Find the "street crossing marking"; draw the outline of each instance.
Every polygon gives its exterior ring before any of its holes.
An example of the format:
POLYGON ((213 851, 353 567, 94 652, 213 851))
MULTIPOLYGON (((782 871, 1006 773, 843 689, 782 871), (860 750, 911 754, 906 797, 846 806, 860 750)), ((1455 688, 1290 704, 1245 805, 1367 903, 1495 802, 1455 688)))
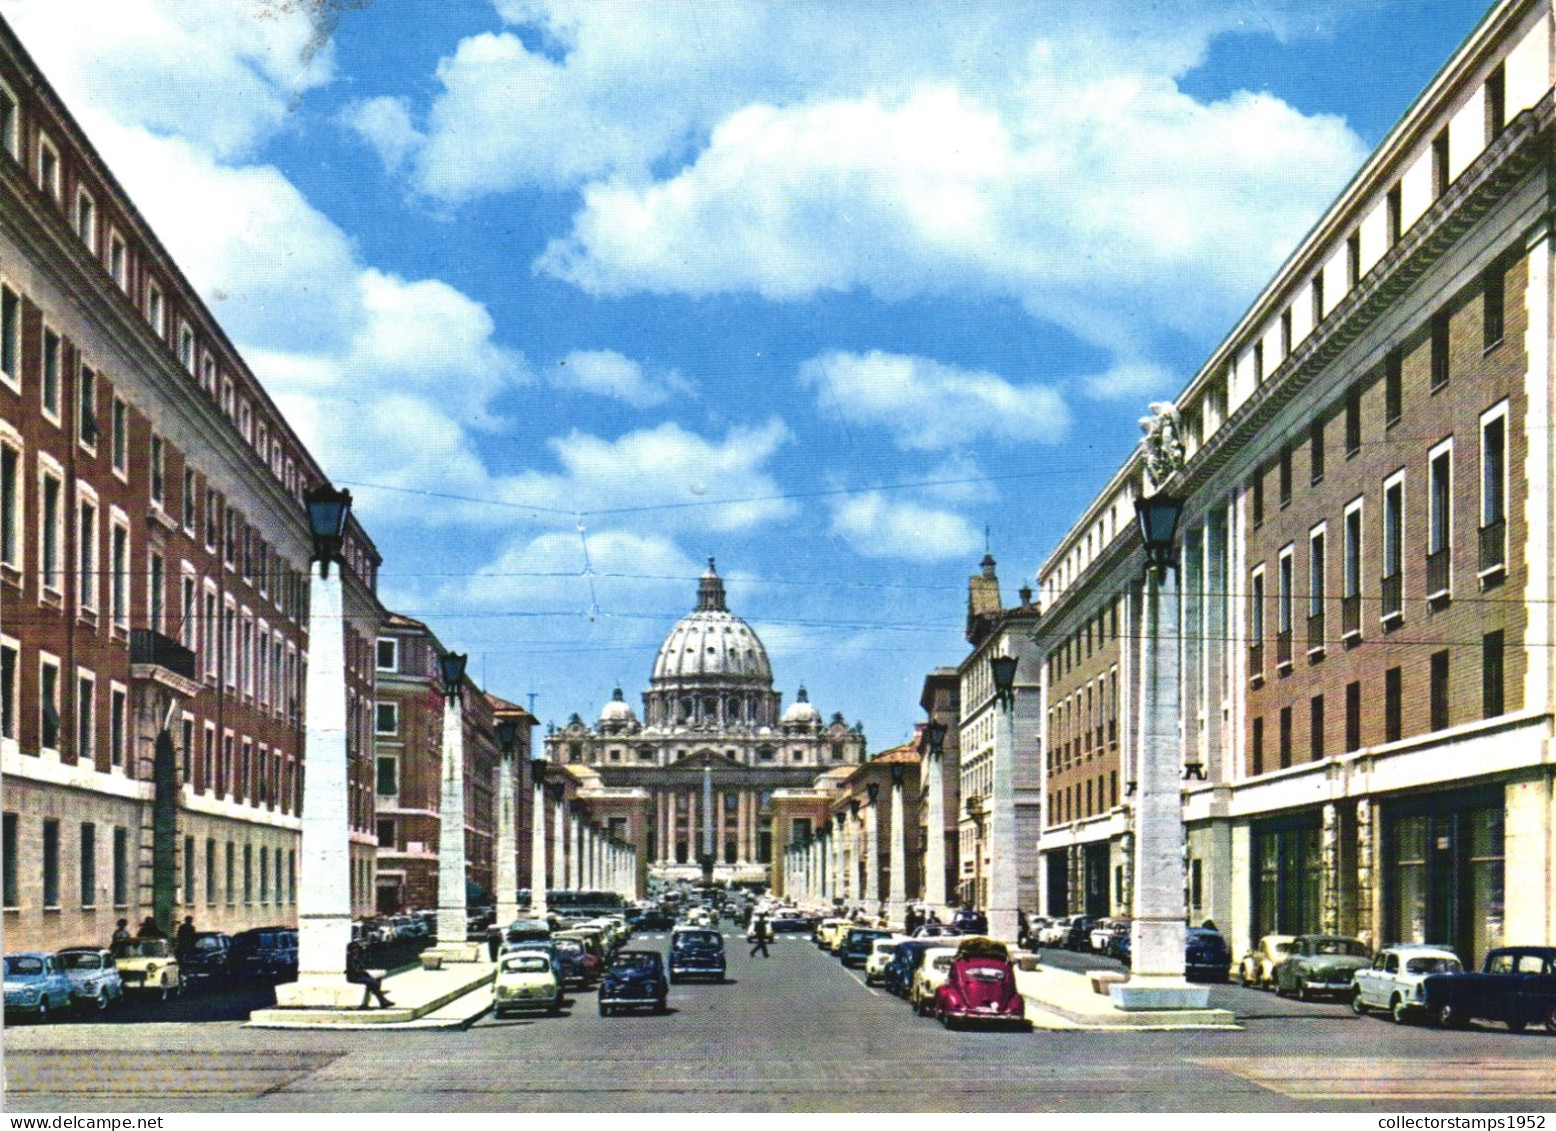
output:
POLYGON ((1429 1061, 1401 1058, 1260 1057, 1256 1058, 1200 1058, 1193 1062, 1235 1075, 1291 1099, 1368 1099, 1445 1101, 1556 1098, 1556 1080, 1547 1061, 1435 1058, 1429 1061))

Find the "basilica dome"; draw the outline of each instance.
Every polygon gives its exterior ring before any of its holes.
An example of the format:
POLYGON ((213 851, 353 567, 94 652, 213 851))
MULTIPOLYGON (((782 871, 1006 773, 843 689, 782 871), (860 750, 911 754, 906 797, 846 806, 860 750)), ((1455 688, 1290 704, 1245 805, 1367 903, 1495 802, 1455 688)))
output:
POLYGON ((709 567, 700 580, 698 606, 674 626, 661 645, 654 665, 652 678, 655 686, 734 681, 767 689, 771 687, 773 677, 769 660, 762 642, 747 623, 727 611, 722 580, 710 558, 709 567))
POLYGON ((822 721, 821 714, 814 705, 809 702, 806 689, 802 686, 799 690, 796 700, 785 711, 781 720, 782 725, 791 727, 820 726, 822 721))
POLYGON ((604 706, 598 720, 601 727, 614 726, 634 726, 639 722, 631 707, 626 702, 622 691, 619 687, 614 690, 613 699, 604 706))

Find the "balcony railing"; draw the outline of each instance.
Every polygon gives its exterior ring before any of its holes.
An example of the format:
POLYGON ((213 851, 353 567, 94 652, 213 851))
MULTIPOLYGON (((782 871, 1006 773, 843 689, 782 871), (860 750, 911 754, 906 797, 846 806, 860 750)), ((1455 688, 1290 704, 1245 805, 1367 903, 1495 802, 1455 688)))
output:
POLYGON ((1429 600, 1439 600, 1449 595, 1451 584, 1451 549, 1446 547, 1427 555, 1427 591, 1429 600))
POLYGON ((1341 602, 1342 622, 1342 636, 1348 643, 1361 635, 1361 598, 1359 593, 1343 597, 1341 602))
POLYGON ((1486 574, 1506 567, 1506 520, 1499 519, 1479 528, 1479 573, 1486 574))
POLYGON ((1309 615, 1307 619, 1307 645, 1309 654, 1321 653, 1325 647, 1325 639, 1326 617, 1323 611, 1309 615))
POLYGON ((1292 632, 1289 628, 1276 633, 1276 653, 1277 667, 1282 668, 1289 667, 1292 662, 1292 632))
POLYGON ((1381 578, 1381 617, 1386 621, 1392 618, 1401 617, 1403 612, 1402 595, 1402 572, 1381 578))
POLYGON ((147 665, 160 666, 177 675, 189 680, 195 680, 195 653, 175 640, 151 629, 132 629, 130 643, 130 661, 132 665, 147 665))

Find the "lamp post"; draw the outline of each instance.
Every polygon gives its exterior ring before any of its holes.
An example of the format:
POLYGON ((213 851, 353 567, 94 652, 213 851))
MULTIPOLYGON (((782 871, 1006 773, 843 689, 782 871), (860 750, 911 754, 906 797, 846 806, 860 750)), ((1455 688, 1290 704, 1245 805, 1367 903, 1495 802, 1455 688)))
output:
POLYGON ((545 830, 546 800, 545 773, 547 763, 544 759, 536 758, 531 760, 533 818, 531 844, 530 906, 532 917, 545 918, 549 912, 545 830))
POLYGON ((495 880, 496 892, 495 927, 504 928, 517 918, 516 808, 514 782, 514 747, 519 727, 517 720, 509 718, 498 721, 495 730, 501 756, 498 789, 498 822, 496 843, 495 880))
POLYGON ((1015 679, 1019 662, 1016 656, 1000 654, 989 658, 996 699, 996 720, 989 825, 990 860, 988 901, 985 909, 992 938, 1015 941, 1019 930, 1017 838, 1015 814, 1014 763, 1016 754, 1015 731, 1015 679))
POLYGON ((946 868, 946 822, 943 757, 943 745, 948 729, 945 724, 932 719, 926 728, 929 745, 927 783, 927 841, 925 848, 924 900, 926 915, 930 910, 941 916, 947 912, 946 868))
POLYGON ((867 784, 868 805, 864 806, 864 853, 865 876, 863 897, 867 911, 870 915, 877 915, 881 912, 880 899, 880 877, 881 865, 879 847, 878 797, 881 788, 875 781, 867 784))
POLYGON ((1115 1003, 1133 1009, 1202 1008, 1208 1003, 1208 991, 1185 983, 1186 909, 1184 895, 1184 829, 1182 821, 1179 744, 1177 723, 1178 675, 1175 649, 1163 647, 1162 636, 1177 637, 1178 603, 1173 545, 1182 506, 1178 499, 1159 493, 1136 500, 1137 519, 1146 554, 1141 633, 1139 756, 1136 770, 1135 831, 1136 862, 1132 932, 1131 976, 1128 984, 1111 990, 1115 1003))
POLYGON ((346 950, 351 938, 351 879, 343 586, 340 571, 331 572, 330 563, 339 561, 352 500, 349 492, 318 486, 304 496, 316 570, 310 569, 309 650, 304 700, 306 771, 303 790, 297 903, 299 930, 297 982, 277 987, 277 1002, 280 1007, 346 1007, 353 1004, 358 990, 345 981, 346 950))
POLYGON ((905 768, 901 765, 892 765, 891 770, 891 821, 890 876, 886 919, 888 927, 904 925, 906 917, 906 831, 904 809, 904 788, 905 768))
POLYGON ((462 689, 468 655, 446 651, 438 657, 438 669, 444 697, 442 745, 437 952, 447 961, 476 960, 481 949, 468 943, 468 906, 467 889, 462 689))

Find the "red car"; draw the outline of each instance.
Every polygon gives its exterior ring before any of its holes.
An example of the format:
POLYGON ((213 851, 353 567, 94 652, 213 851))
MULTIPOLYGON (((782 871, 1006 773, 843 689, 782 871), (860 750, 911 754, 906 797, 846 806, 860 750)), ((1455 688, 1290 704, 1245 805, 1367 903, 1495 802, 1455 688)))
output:
POLYGON ((1024 1012, 1024 999, 1016 990, 1014 968, 1008 961, 987 957, 957 957, 952 963, 947 982, 937 991, 933 1012, 947 1029, 971 1022, 1009 1024, 1031 1029, 1024 1012))

